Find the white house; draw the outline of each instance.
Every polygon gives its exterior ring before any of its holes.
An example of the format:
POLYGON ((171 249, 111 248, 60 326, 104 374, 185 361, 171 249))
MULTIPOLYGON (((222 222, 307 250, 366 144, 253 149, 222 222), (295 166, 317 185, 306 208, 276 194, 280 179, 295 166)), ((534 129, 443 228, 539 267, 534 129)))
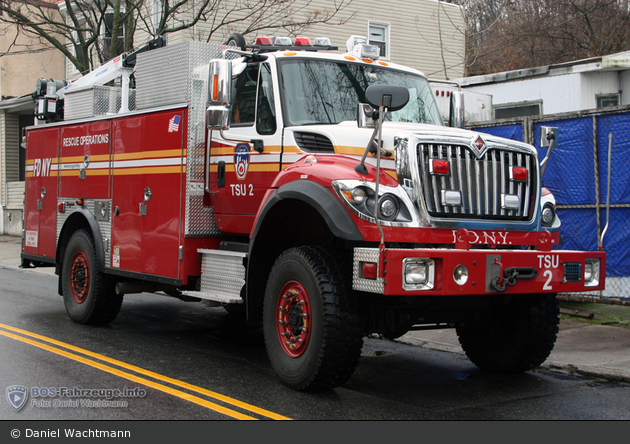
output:
POLYGON ((492 95, 493 119, 540 115, 547 115, 618 106, 630 105, 630 51, 559 64, 457 79, 465 91, 492 95))

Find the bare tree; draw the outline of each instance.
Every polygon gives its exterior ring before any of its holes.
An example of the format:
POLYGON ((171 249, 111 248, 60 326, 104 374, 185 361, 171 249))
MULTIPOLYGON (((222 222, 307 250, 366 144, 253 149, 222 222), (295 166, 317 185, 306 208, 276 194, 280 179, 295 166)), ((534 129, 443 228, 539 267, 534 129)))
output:
POLYGON ((21 32, 44 41, 58 49, 81 72, 86 72, 121 53, 134 49, 134 36, 145 35, 145 41, 157 35, 163 35, 181 31, 195 27, 198 31, 194 38, 208 41, 219 31, 227 32, 233 30, 245 34, 268 30, 284 29, 295 35, 314 23, 332 23, 343 24, 352 17, 340 15, 352 0, 333 0, 327 9, 317 9, 311 5, 311 0, 168 0, 66 0, 58 5, 60 9, 50 8, 50 3, 42 0, 1 0, 0 5, 0 22, 14 26, 21 32))
POLYGON ((468 43, 468 75, 482 74, 559 63, 620 52, 630 49, 630 12, 628 0, 463 0, 468 6, 467 15, 471 20, 468 25, 471 38, 468 43))

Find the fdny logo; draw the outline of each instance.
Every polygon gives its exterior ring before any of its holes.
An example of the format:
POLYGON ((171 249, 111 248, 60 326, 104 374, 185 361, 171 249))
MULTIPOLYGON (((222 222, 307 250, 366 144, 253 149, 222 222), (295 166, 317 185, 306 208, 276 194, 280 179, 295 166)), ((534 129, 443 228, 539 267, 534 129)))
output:
POLYGON ((19 411, 26 403, 28 396, 28 389, 25 387, 17 385, 6 387, 6 397, 9 404, 14 410, 19 411))
POLYGON ((248 170, 250 155, 250 145, 247 143, 239 143, 235 148, 234 158, 235 170, 237 178, 241 180, 245 179, 248 170))

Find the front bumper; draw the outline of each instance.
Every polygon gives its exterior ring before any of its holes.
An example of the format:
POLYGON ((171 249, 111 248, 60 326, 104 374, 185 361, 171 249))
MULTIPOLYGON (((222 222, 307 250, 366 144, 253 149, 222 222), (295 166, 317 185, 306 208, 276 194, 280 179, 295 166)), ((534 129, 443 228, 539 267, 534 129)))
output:
POLYGON ((459 295, 557 293, 593 291, 603 290, 605 286, 606 253, 602 251, 597 252, 520 250, 404 249, 355 248, 353 264, 353 286, 355 290, 392 296, 455 296, 459 295), (407 264, 426 264, 426 282, 409 283, 407 264), (509 279, 514 270, 521 272, 516 278, 509 279), (466 270, 466 279, 462 279, 462 270, 466 270), (373 273, 364 270, 373 270, 375 265, 377 272, 373 273))

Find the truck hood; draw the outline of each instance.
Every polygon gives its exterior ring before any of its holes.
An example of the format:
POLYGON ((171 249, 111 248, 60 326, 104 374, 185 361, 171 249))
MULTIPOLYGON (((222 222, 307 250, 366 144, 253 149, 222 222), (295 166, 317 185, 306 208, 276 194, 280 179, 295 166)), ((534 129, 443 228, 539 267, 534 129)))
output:
MULTIPOLYGON (((382 129, 383 148, 389 151, 393 151, 397 139, 408 139, 412 137, 436 143, 445 143, 472 146, 480 137, 484 144, 514 148, 518 150, 530 151, 535 154, 535 149, 530 145, 520 142, 473 131, 456 128, 426 124, 420 124, 401 122, 385 122, 382 129)), ((289 127, 285 128, 288 133, 316 134, 328 138, 335 148, 335 152, 342 154, 361 154, 366 147, 374 131, 374 128, 358 128, 356 121, 345 121, 338 124, 328 125, 313 125, 289 127)))

